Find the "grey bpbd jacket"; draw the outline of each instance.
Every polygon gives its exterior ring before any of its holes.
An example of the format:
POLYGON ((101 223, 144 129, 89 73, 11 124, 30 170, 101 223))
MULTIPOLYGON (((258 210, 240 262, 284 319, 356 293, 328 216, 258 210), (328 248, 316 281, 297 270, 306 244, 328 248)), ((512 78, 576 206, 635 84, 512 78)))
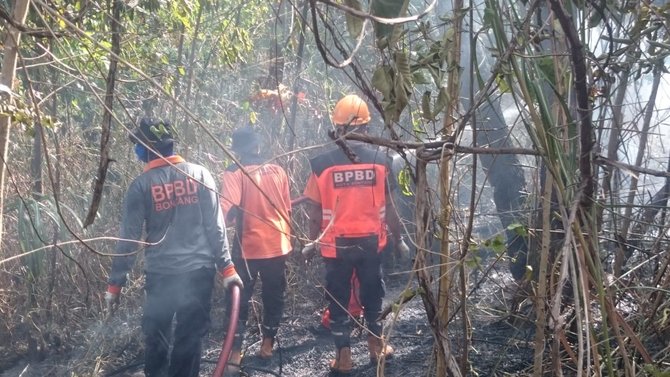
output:
POLYGON ((133 181, 127 191, 125 196, 120 235, 121 240, 117 243, 116 252, 118 256, 114 258, 108 284, 123 286, 126 281, 126 275, 133 266, 137 250, 142 246, 138 243, 124 240, 141 240, 144 229, 146 233, 145 242, 150 243, 145 250, 145 269, 146 273, 177 274, 192 271, 203 267, 224 268, 230 265, 231 261, 224 222, 214 179, 209 171, 202 166, 186 162, 179 156, 171 156, 164 161, 160 159, 153 160, 146 165, 144 172, 133 181))

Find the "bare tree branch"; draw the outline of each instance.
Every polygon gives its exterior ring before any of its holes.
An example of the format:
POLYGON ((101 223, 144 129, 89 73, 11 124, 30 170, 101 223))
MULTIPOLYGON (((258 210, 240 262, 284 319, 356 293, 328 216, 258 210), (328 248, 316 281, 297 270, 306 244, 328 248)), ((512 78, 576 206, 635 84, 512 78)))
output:
POLYGON ((355 16, 365 19, 388 25, 395 25, 415 21, 425 16, 430 12, 431 12, 437 3, 437 0, 433 0, 431 4, 422 12, 414 16, 393 18, 384 18, 375 16, 371 14, 328 0, 317 0, 317 1, 344 11, 355 16))

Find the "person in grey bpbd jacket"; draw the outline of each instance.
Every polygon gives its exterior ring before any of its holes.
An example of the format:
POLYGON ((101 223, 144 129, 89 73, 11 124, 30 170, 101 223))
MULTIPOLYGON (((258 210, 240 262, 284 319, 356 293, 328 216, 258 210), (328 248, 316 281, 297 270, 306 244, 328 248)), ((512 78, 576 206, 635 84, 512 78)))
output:
POLYGON ((120 234, 105 296, 109 311, 118 306, 121 290, 134 263, 138 249, 144 246, 145 300, 142 327, 145 339, 145 361, 144 372, 147 377, 161 376, 178 377, 197 377, 200 369, 201 340, 208 330, 210 322, 210 304, 216 270, 222 275, 224 290, 234 284, 243 285, 230 258, 224 222, 215 182, 210 172, 202 166, 184 161, 182 157, 174 154, 173 130, 169 122, 145 117, 130 135, 137 157, 146 164, 143 172, 130 185, 125 196, 120 234), (171 335, 172 321, 176 315, 176 327, 171 335), (173 348, 169 354, 171 336, 174 335, 173 348), (141 241, 144 229, 145 239, 141 241))

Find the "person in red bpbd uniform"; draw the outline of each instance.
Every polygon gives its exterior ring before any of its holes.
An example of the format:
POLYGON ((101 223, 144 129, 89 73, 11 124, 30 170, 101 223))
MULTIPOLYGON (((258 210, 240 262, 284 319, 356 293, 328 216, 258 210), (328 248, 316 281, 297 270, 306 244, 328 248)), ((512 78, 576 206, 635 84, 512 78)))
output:
POLYGON ((234 284, 243 286, 230 257, 224 221, 214 179, 210 172, 202 166, 187 162, 174 153, 173 129, 167 121, 145 118, 129 136, 139 160, 146 164, 144 170, 130 185, 125 196, 120 234, 105 296, 109 312, 113 311, 118 304, 122 288, 126 282, 127 274, 133 267, 144 229, 146 233, 144 240, 145 299, 142 327, 145 343, 144 376, 196 377, 200 374, 201 342, 210 325, 210 303, 217 269, 226 290, 234 284), (173 319, 177 320, 172 334, 173 319))
POLYGON ((235 234, 232 255, 245 287, 241 294, 239 317, 236 336, 227 371, 228 376, 238 372, 241 359, 241 348, 249 311, 249 302, 253 293, 256 281, 260 277, 262 285, 261 296, 263 309, 261 326, 262 342, 257 356, 266 360, 272 358, 275 339, 283 313, 286 284, 286 263, 289 253, 292 249, 290 228, 291 204, 288 176, 282 167, 264 158, 261 153, 261 137, 250 127, 244 127, 234 131, 232 138, 232 149, 239 159, 241 166, 232 165, 221 176, 221 202, 227 221, 235 223, 235 234))
MULTIPOLYGON (((329 301, 330 326, 336 348, 336 358, 330 362, 331 371, 342 373, 351 373, 353 367, 350 343, 351 321, 347 308, 350 301, 352 276, 355 272, 360 285, 359 289, 360 301, 367 326, 369 355, 372 363, 392 356, 393 350, 382 337, 382 324, 380 320, 382 301, 385 291, 381 268, 381 252, 387 243, 387 237, 391 237, 399 251, 407 253, 408 248, 401 236, 401 225, 390 194, 397 184, 391 172, 391 160, 384 151, 358 142, 346 142, 347 152, 340 148, 334 148, 310 159, 311 173, 303 194, 308 198, 309 238, 319 241, 304 248, 318 248, 324 260, 326 272, 326 297, 329 301)), ((337 136, 350 132, 366 133, 371 117, 366 103, 357 95, 347 95, 336 104, 332 116, 337 136)), ((310 254, 309 250, 304 249, 302 254, 310 254)))

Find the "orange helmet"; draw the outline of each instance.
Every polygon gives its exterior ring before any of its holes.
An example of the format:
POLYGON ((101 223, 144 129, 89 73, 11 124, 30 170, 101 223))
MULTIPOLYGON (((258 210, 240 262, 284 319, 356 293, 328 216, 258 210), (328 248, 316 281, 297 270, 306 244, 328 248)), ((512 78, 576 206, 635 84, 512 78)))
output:
POLYGON ((332 115, 332 120, 335 125, 344 126, 359 126, 367 124, 371 118, 367 105, 358 95, 348 95, 339 100, 334 109, 332 115))

